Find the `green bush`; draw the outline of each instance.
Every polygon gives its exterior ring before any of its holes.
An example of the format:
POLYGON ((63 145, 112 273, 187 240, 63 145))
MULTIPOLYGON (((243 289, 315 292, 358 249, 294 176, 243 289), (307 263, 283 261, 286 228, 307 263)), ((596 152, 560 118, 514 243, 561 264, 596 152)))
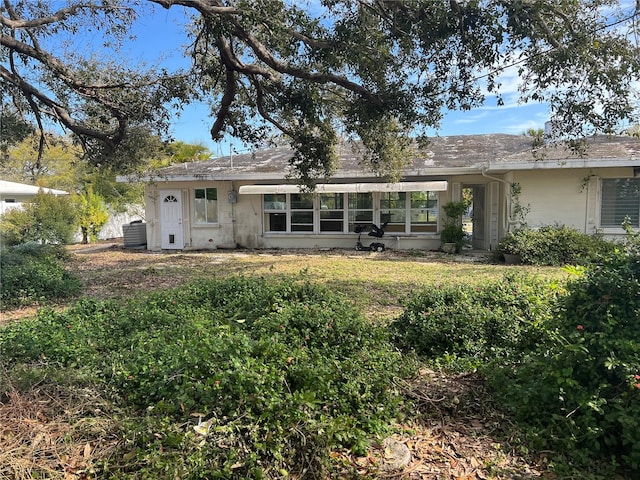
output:
POLYGON ((3 214, 1 219, 2 227, 0 238, 3 245, 15 245, 33 241, 48 244, 67 244, 72 242, 73 236, 77 230, 76 218, 76 211, 72 201, 68 196, 56 196, 40 191, 30 203, 24 204, 22 209, 13 209, 3 214))
POLYGON ((80 289, 80 280, 65 268, 64 261, 66 257, 64 251, 60 248, 30 242, 26 244, 2 248, 0 252, 0 309, 6 309, 14 307, 28 305, 42 301, 68 297, 77 294, 80 289))
POLYGON ((550 316, 552 304, 558 290, 556 285, 531 277, 510 273, 501 280, 481 286, 463 285, 433 288, 414 294, 404 304, 404 312, 393 325, 399 344, 405 349, 411 349, 420 355, 439 360, 467 358, 478 365, 489 359, 517 356, 524 350, 529 350, 542 340, 545 332, 544 323, 550 316))
POLYGON ((122 435, 127 440, 106 467, 111 478, 257 478, 267 472, 297 471, 309 478, 325 478, 332 448, 347 447, 362 453, 367 437, 382 432, 398 410, 400 397, 393 387, 395 377, 411 374, 411 363, 394 349, 384 328, 371 325, 347 300, 323 288, 293 279, 272 280, 237 278, 231 280, 202 282, 170 292, 157 293, 122 305, 85 299, 64 313, 43 310, 37 318, 0 330, 0 354, 10 369, 35 363, 44 372, 47 367, 64 370, 72 377, 81 369, 85 378, 91 377, 117 403, 133 412, 122 435), (208 436, 194 432, 199 417, 208 424, 208 436), (133 468, 119 461, 125 454, 136 458, 133 468))
POLYGON ((640 256, 617 253, 604 260, 602 265, 590 267, 584 275, 569 283, 567 296, 562 299, 556 316, 549 326, 552 335, 539 349, 504 367, 488 369, 489 378, 501 400, 527 428, 533 445, 541 449, 552 449, 564 453, 580 464, 587 465, 595 459, 609 461, 612 467, 621 465, 635 479, 640 473, 640 318, 640 256))
POLYGON ((520 228, 508 233, 498 244, 497 251, 501 253, 520 254, 522 263, 541 266, 548 265, 560 266, 568 264, 575 265, 584 265, 595 261, 613 252, 617 246, 613 243, 608 241, 597 235, 588 235, 566 226, 553 225, 540 227, 540 229, 520 228))

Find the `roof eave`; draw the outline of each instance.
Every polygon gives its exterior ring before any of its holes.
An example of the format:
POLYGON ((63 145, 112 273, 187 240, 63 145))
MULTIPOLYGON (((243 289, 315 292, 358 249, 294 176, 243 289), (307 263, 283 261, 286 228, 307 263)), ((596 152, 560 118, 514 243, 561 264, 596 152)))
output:
POLYGON ((498 173, 510 171, 535 170, 569 169, 607 168, 640 166, 640 158, 632 157, 627 158, 581 158, 559 159, 544 159, 525 162, 489 162, 483 171, 486 173, 498 173))

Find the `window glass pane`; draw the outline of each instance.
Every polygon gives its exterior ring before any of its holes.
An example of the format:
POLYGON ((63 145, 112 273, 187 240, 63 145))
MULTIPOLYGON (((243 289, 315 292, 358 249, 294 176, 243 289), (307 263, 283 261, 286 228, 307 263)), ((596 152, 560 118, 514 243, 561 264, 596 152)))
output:
POLYGON ((349 231, 353 231, 357 225, 370 225, 373 221, 373 197, 372 193, 348 193, 348 202, 349 210, 348 214, 349 224, 349 231))
POLYGON ((291 209, 313 209, 313 196, 310 194, 291 194, 291 209))
POLYGON ((213 223, 217 222, 217 200, 207 200, 207 220, 209 223, 213 223))
POLYGON ((349 213, 349 223, 372 223, 373 219, 373 211, 371 210, 366 211, 360 210, 350 210, 349 213))
POLYGON ((328 219, 341 220, 345 217, 343 211, 337 210, 332 210, 326 211, 326 210, 320 212, 320 218, 323 219, 328 219))
POLYGON ((286 232, 286 213, 265 213, 265 231, 270 232, 286 232))
MULTIPOLYGON (((195 198, 194 205, 194 210, 195 222, 206 222, 207 217, 206 208, 206 200, 202 198, 195 198)), ((201 191, 204 193, 204 190, 201 191)))
POLYGON ((291 219, 292 223, 308 223, 312 224, 313 222, 313 212, 292 212, 291 219))
POLYGON ((381 194, 380 207, 382 210, 387 209, 402 209, 406 208, 406 192, 385 192, 381 194))
POLYGON ((373 197, 371 193, 349 193, 349 209, 373 209, 373 197))
POLYGON ((411 208, 427 208, 428 204, 428 192, 411 192, 410 196, 411 208))
POLYGON ((194 215, 196 223, 213 223, 217 222, 217 188, 199 188, 194 190, 194 215))
POLYGON ((338 193, 331 193, 327 194, 320 194, 320 206, 321 210, 329 209, 330 210, 340 210, 344 208, 344 194, 338 193))
POLYGON ((320 232, 342 232, 344 229, 344 194, 340 193, 327 193, 319 195, 320 201, 320 232))
POLYGON ((640 228, 640 178, 626 178, 624 179, 602 179, 601 219, 600 223, 602 227, 621 227, 625 217, 629 217, 631 222, 631 227, 640 228))
POLYGON ((399 223, 404 224, 406 221, 406 210, 389 210, 381 213, 381 223, 397 224, 399 223))
POLYGON ((430 224, 436 225, 438 216, 437 192, 411 192, 411 224, 421 225, 430 224))
POLYGON ((286 210, 286 194, 264 194, 264 210, 286 210))
POLYGON ((340 221, 332 220, 321 220, 320 224, 320 228, 321 232, 343 232, 343 222, 341 218, 340 221))
POLYGON ((299 212, 301 211, 296 211, 291 213, 291 232, 298 232, 302 231, 307 232, 313 232, 313 211, 308 211, 299 212))

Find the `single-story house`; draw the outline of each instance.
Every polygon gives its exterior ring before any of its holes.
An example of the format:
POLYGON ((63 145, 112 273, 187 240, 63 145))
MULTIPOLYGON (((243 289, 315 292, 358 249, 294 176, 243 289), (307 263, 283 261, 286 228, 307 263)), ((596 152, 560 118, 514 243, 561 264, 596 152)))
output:
POLYGON ((463 196, 472 198, 472 240, 475 249, 493 250, 505 233, 519 224, 514 216, 514 200, 526 213, 525 222, 532 227, 553 224, 564 224, 590 234, 600 232, 611 237, 622 236, 621 222, 628 215, 636 229, 640 225, 640 139, 628 136, 596 136, 589 139, 586 154, 579 156, 562 147, 552 145, 534 148, 532 136, 491 134, 432 138, 428 146, 422 149, 397 183, 389 183, 368 173, 359 165, 358 157, 349 145, 339 147, 339 166, 333 178, 319 182, 313 194, 306 193, 286 177, 292 152, 287 146, 252 153, 170 166, 147 178, 146 196, 147 246, 151 250, 236 248, 354 248, 357 235, 354 231, 357 225, 387 223, 384 241, 388 249, 439 249, 443 215, 442 206, 463 196), (519 198, 513 199, 513 184, 518 185, 519 198))
POLYGON ((47 193, 58 195, 68 195, 69 193, 65 191, 48 188, 43 188, 36 186, 1 180, 0 181, 0 214, 15 208, 21 208, 22 203, 30 202, 33 198, 41 190, 47 193))

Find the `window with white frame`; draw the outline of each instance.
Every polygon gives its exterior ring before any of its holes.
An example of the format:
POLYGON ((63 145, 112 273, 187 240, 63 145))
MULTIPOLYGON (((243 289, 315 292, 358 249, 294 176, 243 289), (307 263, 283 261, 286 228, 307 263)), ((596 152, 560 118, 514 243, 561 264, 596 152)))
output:
POLYGON ((620 228, 626 217, 629 218, 631 226, 635 228, 640 228, 640 178, 618 178, 616 179, 602 179, 602 185, 600 226, 604 228, 620 228))
POLYGON ((423 191, 419 192, 410 192, 410 203, 408 206, 409 210, 410 230, 412 233, 435 232, 437 228, 438 214, 438 193, 430 191, 423 191))
POLYGON ((438 206, 438 192, 423 192, 339 193, 328 193, 310 194, 306 193, 276 194, 263 194, 264 232, 328 234, 333 233, 353 233, 357 226, 369 226, 374 223, 387 223, 386 231, 401 233, 428 233, 436 231, 438 206))
POLYGON ((287 232, 287 194, 265 194, 263 198, 264 222, 264 230, 267 232, 287 232))
POLYGON ((344 201, 345 193, 324 193, 319 195, 319 203, 320 229, 320 233, 343 232, 345 215, 344 201))
POLYGON ((314 206, 313 195, 308 193, 298 193, 296 194, 290 194, 291 214, 291 232, 314 232, 314 206))
POLYGON ((196 188, 194 191, 194 218, 196 223, 218 223, 218 213, 217 188, 196 188))
POLYGON ((365 226, 372 224, 374 219, 373 215, 374 211, 373 204, 373 193, 348 193, 348 219, 349 223, 348 228, 348 232, 353 232, 356 226, 361 225, 365 226))
POLYGON ((380 194, 380 219, 381 223, 387 223, 386 231, 390 232, 405 233, 416 233, 435 232, 437 227, 438 197, 437 192, 421 191, 422 192, 384 192, 380 194))
POLYGON ((406 202, 407 192, 382 192, 380 195, 380 220, 381 224, 387 224, 385 230, 388 232, 394 232, 405 233, 407 230, 407 200, 406 202))

